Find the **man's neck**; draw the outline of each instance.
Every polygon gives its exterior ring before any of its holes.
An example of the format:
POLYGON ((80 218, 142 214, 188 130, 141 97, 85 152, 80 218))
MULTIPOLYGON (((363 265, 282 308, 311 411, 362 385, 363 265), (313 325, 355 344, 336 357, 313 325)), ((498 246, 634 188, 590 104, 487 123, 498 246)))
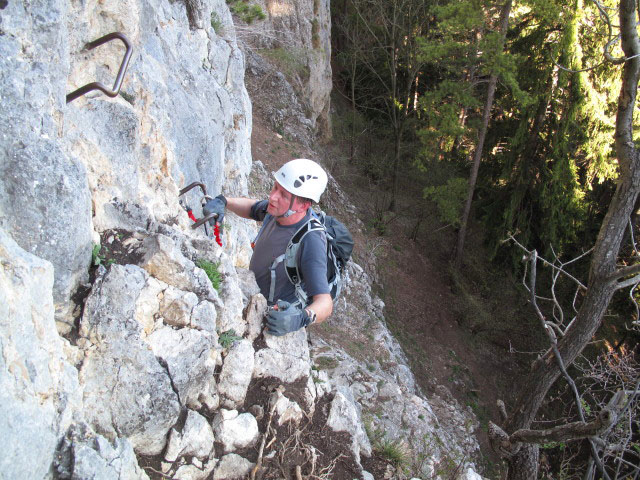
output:
POLYGON ((284 226, 292 225, 297 223, 305 217, 307 213, 307 210, 303 210, 305 211, 298 212, 288 217, 280 217, 276 218, 277 224, 284 226))

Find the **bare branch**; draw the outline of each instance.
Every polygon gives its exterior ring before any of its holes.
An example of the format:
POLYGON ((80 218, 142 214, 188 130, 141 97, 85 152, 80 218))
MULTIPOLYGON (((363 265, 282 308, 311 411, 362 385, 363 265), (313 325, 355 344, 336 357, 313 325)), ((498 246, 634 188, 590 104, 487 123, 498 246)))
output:
MULTIPOLYGON (((613 272, 606 280, 614 282, 621 278, 640 273, 640 263, 637 264, 620 268, 613 272)), ((637 282, 627 283, 633 279, 629 279, 623 282, 619 282, 615 287, 619 289, 624 287, 632 285, 637 282)))
POLYGON ((557 426, 552 428, 539 430, 521 429, 509 435, 493 422, 489 422, 489 437, 494 448, 497 448, 499 452, 507 452, 512 455, 519 449, 517 443, 526 443, 541 444, 551 442, 563 442, 594 437, 611 427, 617 421, 617 416, 613 410, 609 409, 603 409, 593 421, 589 422, 579 421, 557 426))
POLYGON ((548 442, 562 442, 588 438, 596 436, 607 429, 617 421, 617 415, 611 410, 603 409, 593 421, 589 422, 580 421, 554 427, 549 429, 537 430, 523 429, 515 432, 510 437, 510 442, 520 442, 540 444, 548 442))
MULTIPOLYGON (((587 290, 586 286, 575 277, 556 265, 546 260, 542 257, 538 257, 545 265, 549 266, 554 269, 559 270, 566 276, 575 282, 581 289, 587 290)), ((515 237, 511 234, 509 234, 508 238, 502 242, 505 242, 511 240, 521 249, 529 255, 531 255, 532 252, 527 249, 515 239, 515 237)), ((572 263, 587 255, 593 251, 593 247, 579 256, 562 265, 566 265, 572 263)))
POLYGON ((622 282, 619 282, 616 286, 616 290, 622 289, 630 286, 634 286, 640 283, 640 274, 633 277, 622 282))
POLYGON ((630 298, 636 310, 636 320, 632 323, 637 324, 640 320, 640 306, 639 308, 638 303, 635 299, 634 297, 634 293, 635 289, 639 286, 636 284, 630 290, 630 298))

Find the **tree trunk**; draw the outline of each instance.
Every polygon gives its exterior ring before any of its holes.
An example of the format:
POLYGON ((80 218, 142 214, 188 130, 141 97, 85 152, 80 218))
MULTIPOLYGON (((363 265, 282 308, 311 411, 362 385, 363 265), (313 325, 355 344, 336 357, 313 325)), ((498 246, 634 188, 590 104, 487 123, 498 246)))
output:
MULTIPOLYGON (((490 118, 491 109, 493 104, 497 80, 497 74, 492 74, 489 81, 486 100, 483 113, 482 122, 478 137, 478 141, 475 152, 469 182, 468 192, 459 230, 455 254, 454 265, 455 269, 461 269, 467 226, 472 204, 482 152, 490 118)), ((499 30, 502 36, 502 43, 504 43, 508 26, 509 15, 511 10, 512 0, 507 0, 501 12, 500 24, 499 30)))
POLYGON ((393 4, 393 20, 391 30, 392 45, 391 46, 391 63, 390 67, 391 77, 391 103, 390 108, 392 124, 394 132, 394 156, 392 162, 391 198, 388 211, 395 212, 398 180, 398 169, 399 163, 400 141, 399 118, 397 106, 399 102, 398 74, 397 57, 397 50, 400 39, 397 38, 396 31, 396 26, 397 4, 393 4))
POLYGON ((351 117, 350 151, 350 163, 353 164, 355 159, 356 126, 356 117, 357 113, 355 97, 355 83, 356 69, 355 60, 352 60, 351 79, 351 111, 352 119, 351 117))
POLYGON ((394 136, 394 154, 392 168, 392 186, 391 199, 390 204, 388 210, 391 212, 395 211, 396 205, 396 200, 399 180, 398 173, 400 158, 401 137, 402 133, 399 129, 395 129, 394 136))
MULTIPOLYGON (((617 157, 620 165, 620 175, 617 188, 600 230, 593 253, 589 275, 588 287, 576 318, 564 337, 557 344, 565 365, 570 365, 585 347, 599 328, 610 301, 618 286, 612 275, 616 272, 616 263, 627 224, 640 191, 640 163, 632 138, 632 119, 640 71, 640 58, 635 57, 625 62, 617 115, 615 136, 617 157)), ((549 389, 561 374, 552 352, 549 351, 535 363, 525 382, 504 430, 510 432, 529 427, 543 402, 549 389)), ((620 0, 620 20, 622 39, 622 48, 627 58, 640 54, 640 43, 636 29, 635 0, 620 0)), ((537 478, 537 461, 533 462, 538 447, 527 446, 508 460, 509 469, 507 479, 537 478)))

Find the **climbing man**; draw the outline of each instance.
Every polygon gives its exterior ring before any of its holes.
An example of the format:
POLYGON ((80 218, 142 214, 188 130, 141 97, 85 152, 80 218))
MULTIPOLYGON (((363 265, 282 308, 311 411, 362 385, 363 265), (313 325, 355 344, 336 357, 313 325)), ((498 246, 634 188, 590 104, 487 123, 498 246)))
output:
POLYGON ((285 271, 285 251, 292 237, 309 222, 313 214, 311 206, 313 202, 318 202, 327 185, 327 174, 316 162, 306 159, 296 159, 288 162, 274 173, 275 181, 267 200, 257 200, 245 198, 225 198, 222 194, 208 201, 203 209, 205 215, 216 213, 221 225, 226 209, 243 218, 262 221, 263 225, 253 245, 254 249, 250 264, 261 292, 268 301, 267 327, 270 334, 281 336, 312 324, 324 322, 332 313, 333 303, 327 278, 327 240, 324 230, 308 231, 300 243, 296 258, 302 280, 297 289, 285 271))

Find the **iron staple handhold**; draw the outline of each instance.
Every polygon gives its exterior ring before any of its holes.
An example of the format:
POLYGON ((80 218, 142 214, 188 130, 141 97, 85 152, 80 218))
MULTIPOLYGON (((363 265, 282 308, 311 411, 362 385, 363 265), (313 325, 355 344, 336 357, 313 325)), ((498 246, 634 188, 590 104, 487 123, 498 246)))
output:
POLYGON ((91 50, 114 39, 119 39, 124 43, 126 50, 114 83, 113 89, 109 89, 100 82, 93 82, 83 86, 65 96, 67 104, 79 97, 93 90, 99 90, 108 96, 113 98, 117 96, 120 90, 121 86, 132 52, 132 47, 130 42, 126 36, 120 32, 113 32, 104 36, 85 45, 84 50, 91 50))

